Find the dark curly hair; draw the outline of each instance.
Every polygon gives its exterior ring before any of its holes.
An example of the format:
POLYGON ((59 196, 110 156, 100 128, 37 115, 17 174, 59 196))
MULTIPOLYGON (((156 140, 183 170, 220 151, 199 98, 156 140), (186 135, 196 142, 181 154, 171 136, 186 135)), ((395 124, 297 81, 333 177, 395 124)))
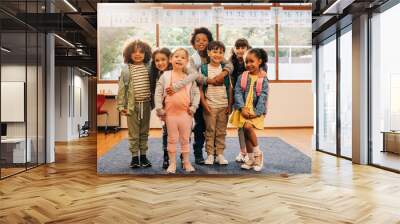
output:
MULTIPOLYGON (((171 51, 167 48, 162 48, 160 49, 156 49, 152 54, 151 70, 152 76, 156 78, 157 79, 159 75, 159 71, 156 66, 155 63, 155 58, 156 54, 162 54, 166 55, 167 59, 168 60, 170 60, 169 59, 171 55, 171 51)), ((168 62, 168 65, 167 70, 171 70, 172 68, 171 62, 170 64, 169 61, 168 62)))
POLYGON ((146 43, 142 41, 138 40, 135 40, 127 45, 123 51, 124 63, 128 64, 133 62, 131 58, 132 53, 137 49, 143 52, 144 52, 144 58, 143 63, 147 64, 150 60, 152 55, 151 51, 151 47, 146 43))
POLYGON ((264 49, 260 48, 253 48, 249 50, 247 54, 254 54, 257 58, 261 59, 261 63, 259 67, 260 68, 265 69, 266 64, 268 61, 268 55, 266 51, 264 49))
POLYGON ((190 42, 191 42, 192 46, 194 46, 195 40, 196 35, 199 34, 205 34, 207 36, 208 40, 208 42, 214 41, 213 40, 212 34, 211 32, 208 28, 202 27, 194 29, 193 33, 192 34, 190 42))

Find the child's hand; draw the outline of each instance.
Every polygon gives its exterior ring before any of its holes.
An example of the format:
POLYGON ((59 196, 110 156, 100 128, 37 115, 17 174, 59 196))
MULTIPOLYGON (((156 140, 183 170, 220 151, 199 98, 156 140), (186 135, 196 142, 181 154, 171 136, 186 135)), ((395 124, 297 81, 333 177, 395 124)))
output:
POLYGON ((231 108, 229 105, 226 109, 226 112, 224 112, 228 115, 230 115, 232 111, 231 112, 231 108))
POLYGON ((249 114, 248 120, 249 119, 253 119, 257 117, 255 114, 249 114))
POLYGON ((215 81, 216 80, 212 79, 207 78, 207 84, 211 85, 215 85, 215 81))
POLYGON ((167 87, 166 89, 166 93, 171 96, 172 95, 176 92, 171 88, 173 87, 167 87))
POLYGON ((208 104, 204 104, 206 105, 203 105, 204 112, 207 114, 211 114, 211 110, 208 104))
POLYGON ((241 113, 241 114, 245 119, 249 119, 249 114, 250 116, 248 109, 246 108, 242 108, 241 113))
POLYGON ((164 110, 162 109, 157 109, 156 111, 156 115, 159 117, 161 121, 165 121, 166 117, 166 114, 164 110))
POLYGON ((253 119, 257 117, 258 117, 254 112, 250 112, 248 109, 248 119, 253 119))
POLYGON ((193 113, 190 109, 189 107, 187 110, 187 111, 189 115, 193 117, 193 113))
POLYGON ((166 120, 166 115, 161 115, 159 116, 160 120, 165 122, 166 120))
POLYGON ((217 86, 222 85, 224 84, 224 80, 225 76, 224 73, 221 73, 212 79, 214 83, 214 85, 219 85, 217 86))

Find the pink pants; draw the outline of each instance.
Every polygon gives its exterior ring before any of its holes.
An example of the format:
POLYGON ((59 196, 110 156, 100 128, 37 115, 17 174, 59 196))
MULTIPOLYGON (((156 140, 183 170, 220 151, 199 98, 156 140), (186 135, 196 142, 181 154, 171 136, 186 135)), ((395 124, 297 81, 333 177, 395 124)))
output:
POLYGON ((181 113, 178 115, 168 115, 167 113, 166 119, 166 123, 168 135, 168 151, 172 153, 176 153, 176 146, 179 137, 179 139, 181 146, 181 151, 182 153, 187 152, 189 152, 189 140, 191 132, 192 124, 192 116, 186 113, 181 113))

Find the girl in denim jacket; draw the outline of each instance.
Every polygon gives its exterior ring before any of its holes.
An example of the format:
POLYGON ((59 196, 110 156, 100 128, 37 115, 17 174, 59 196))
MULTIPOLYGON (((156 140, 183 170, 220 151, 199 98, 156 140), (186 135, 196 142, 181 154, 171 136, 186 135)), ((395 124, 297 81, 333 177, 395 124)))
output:
POLYGON ((261 171, 263 164, 263 153, 259 147, 255 129, 264 130, 264 120, 267 109, 266 104, 268 96, 268 80, 263 69, 268 59, 266 51, 260 48, 253 48, 247 52, 245 61, 246 65, 246 70, 243 74, 239 76, 234 89, 234 100, 235 98, 234 107, 235 111, 234 111, 230 121, 235 127, 244 129, 246 146, 249 159, 240 167, 244 169, 253 169, 256 171, 261 171))

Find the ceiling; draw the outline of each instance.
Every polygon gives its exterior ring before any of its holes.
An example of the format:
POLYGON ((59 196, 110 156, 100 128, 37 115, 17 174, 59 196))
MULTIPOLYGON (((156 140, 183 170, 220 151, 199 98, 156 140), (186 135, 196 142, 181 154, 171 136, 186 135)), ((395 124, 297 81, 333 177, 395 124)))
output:
MULTIPOLYGON (((128 0, 69 0, 66 2, 63 0, 47 0, 48 4, 46 8, 46 0, 36 0, 32 1, 20 0, 1 0, 0 5, 0 15, 1 27, 3 32, 15 32, 28 26, 39 31, 54 32, 58 34, 62 39, 56 37, 56 65, 74 65, 84 67, 95 74, 97 65, 96 54, 97 36, 96 32, 97 22, 97 3, 135 2, 140 3, 160 2, 169 3, 173 2, 178 3, 189 2, 187 1, 158 1, 142 0, 138 1, 128 0), (74 47, 62 40, 66 40, 74 45, 74 47), (45 13, 50 11, 50 7, 54 13, 45 13)), ((272 1, 250 0, 246 1, 234 0, 219 2, 240 3, 312 3, 313 17, 312 21, 313 43, 329 28, 336 24, 337 21, 346 17, 353 16, 379 6, 388 0, 278 0, 272 1)), ((217 1, 192 1, 197 3, 202 2, 215 2, 217 1)))

